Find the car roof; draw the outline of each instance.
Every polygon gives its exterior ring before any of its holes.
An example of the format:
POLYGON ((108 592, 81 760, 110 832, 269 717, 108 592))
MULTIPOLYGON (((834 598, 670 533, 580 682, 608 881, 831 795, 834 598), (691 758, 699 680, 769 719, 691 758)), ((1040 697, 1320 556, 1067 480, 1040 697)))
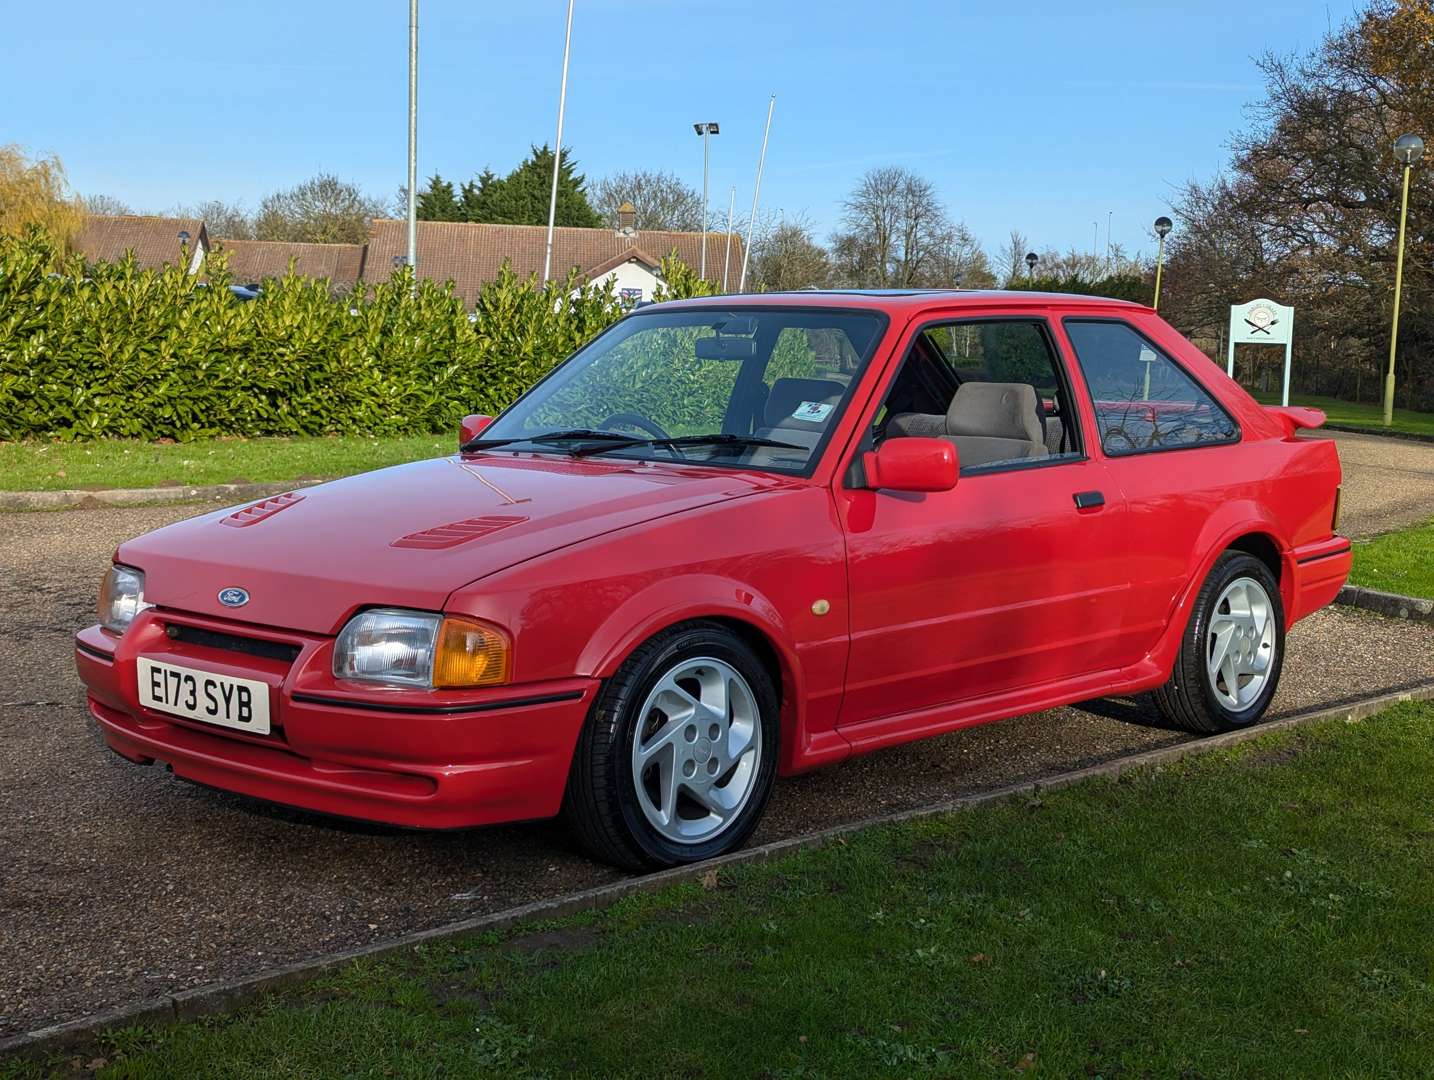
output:
POLYGON ((796 291, 761 293, 733 293, 642 305, 642 312, 700 307, 763 306, 843 307, 885 311, 909 311, 932 307, 945 308, 967 306, 974 308, 996 306, 1043 308, 1115 308, 1130 311, 1151 311, 1149 307, 1130 301, 1080 294, 1009 290, 912 289, 813 289, 796 291))

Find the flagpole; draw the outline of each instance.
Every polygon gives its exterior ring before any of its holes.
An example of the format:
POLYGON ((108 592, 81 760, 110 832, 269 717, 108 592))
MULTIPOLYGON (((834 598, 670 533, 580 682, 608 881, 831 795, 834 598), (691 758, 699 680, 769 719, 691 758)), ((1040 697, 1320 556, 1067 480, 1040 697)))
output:
POLYGON ((553 149, 554 161, 546 239, 545 257, 543 279, 544 283, 550 280, 555 224, 556 206, 561 165, 563 128, 570 50, 574 0, 569 0, 568 6, 556 135, 556 143, 553 149))
POLYGON ((407 219, 407 263, 412 276, 411 285, 416 295, 417 281, 417 230, 416 226, 417 138, 417 57, 418 35, 418 0, 410 0, 409 53, 408 62, 408 146, 406 215, 407 219))
POLYGON ((731 244, 733 224, 733 217, 735 202, 735 184, 730 188, 729 203, 729 211, 727 221, 726 249, 724 257, 723 288, 724 293, 728 292, 729 275, 731 256, 731 244))
POLYGON ((772 93, 769 103, 769 107, 756 177, 751 215, 748 226, 746 243, 744 248, 742 266, 739 282, 739 292, 744 291, 750 257, 753 231, 755 225, 762 179, 776 95, 772 93))

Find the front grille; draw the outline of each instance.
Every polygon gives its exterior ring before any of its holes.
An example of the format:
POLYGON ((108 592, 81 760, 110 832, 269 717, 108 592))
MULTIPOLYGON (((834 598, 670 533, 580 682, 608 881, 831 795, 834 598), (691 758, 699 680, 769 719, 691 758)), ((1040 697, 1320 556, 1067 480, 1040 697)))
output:
POLYGON ((170 622, 165 629, 171 639, 189 644, 230 651, 292 663, 298 656, 301 650, 299 645, 243 636, 170 622))

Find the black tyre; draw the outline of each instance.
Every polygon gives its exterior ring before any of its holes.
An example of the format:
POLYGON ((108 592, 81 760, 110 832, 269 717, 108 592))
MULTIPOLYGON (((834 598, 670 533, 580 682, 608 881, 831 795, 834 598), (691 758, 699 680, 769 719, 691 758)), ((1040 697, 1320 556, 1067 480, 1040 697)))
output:
POLYGON ((779 701, 772 677, 751 646, 720 624, 697 622, 669 629, 639 646, 601 690, 577 743, 564 800, 563 816, 585 851, 599 859, 635 871, 709 859, 741 846, 755 828, 770 795, 776 771, 779 734, 779 701))
POLYGON ((1170 680, 1155 692, 1155 701, 1166 718, 1179 727, 1198 733, 1214 733, 1248 726, 1260 720, 1276 691, 1282 668, 1285 638, 1283 608, 1278 582, 1261 560, 1240 551, 1225 551, 1216 562, 1198 594, 1170 680))

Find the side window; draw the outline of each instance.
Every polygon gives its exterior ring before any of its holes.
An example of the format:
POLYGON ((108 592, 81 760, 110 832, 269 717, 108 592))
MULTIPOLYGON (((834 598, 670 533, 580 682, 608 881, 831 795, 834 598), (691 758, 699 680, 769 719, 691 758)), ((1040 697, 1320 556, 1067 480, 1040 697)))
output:
POLYGON ((981 323, 950 324, 925 330, 925 337, 939 350, 960 382, 973 381, 1031 384, 1047 401, 1056 396, 1059 385, 1049 344, 1040 324, 1028 321, 993 321, 981 323))
POLYGON ((1093 400, 1103 450, 1112 456, 1232 442, 1238 438, 1238 428, 1221 406, 1183 369, 1124 322, 1067 319, 1064 324, 1093 400))
POLYGON ((876 419, 875 439, 910 436, 947 438, 956 447, 963 472, 1079 456, 1081 446, 1077 421, 1046 325, 1041 319, 968 319, 925 327, 915 339, 876 419))

